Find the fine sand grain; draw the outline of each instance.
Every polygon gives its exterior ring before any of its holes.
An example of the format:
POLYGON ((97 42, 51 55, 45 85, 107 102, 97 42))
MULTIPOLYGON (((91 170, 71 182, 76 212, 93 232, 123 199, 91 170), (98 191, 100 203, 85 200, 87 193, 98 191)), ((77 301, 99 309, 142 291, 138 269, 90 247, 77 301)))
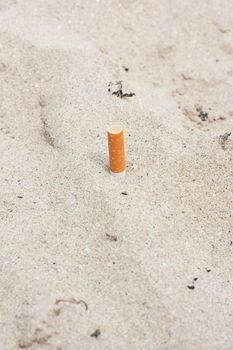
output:
POLYGON ((33 350, 103 350, 233 350, 233 345, 233 196, 233 97, 233 2, 229 0, 65 0, 0 0, 0 226, 0 350, 28 349, 33 350), (107 169, 107 143, 106 130, 114 123, 123 125, 125 132, 127 164, 127 176, 118 179, 111 176, 107 169))

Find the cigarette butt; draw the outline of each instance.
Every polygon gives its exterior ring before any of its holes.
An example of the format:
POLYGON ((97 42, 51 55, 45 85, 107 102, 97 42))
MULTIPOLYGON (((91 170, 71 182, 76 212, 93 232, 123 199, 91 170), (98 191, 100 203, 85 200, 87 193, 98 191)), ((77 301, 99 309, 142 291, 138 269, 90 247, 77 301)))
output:
POLYGON ((124 176, 125 172, 125 161, 124 140, 124 136, 122 126, 118 125, 112 125, 108 130, 108 136, 109 158, 109 163, 110 173, 115 176, 124 176))

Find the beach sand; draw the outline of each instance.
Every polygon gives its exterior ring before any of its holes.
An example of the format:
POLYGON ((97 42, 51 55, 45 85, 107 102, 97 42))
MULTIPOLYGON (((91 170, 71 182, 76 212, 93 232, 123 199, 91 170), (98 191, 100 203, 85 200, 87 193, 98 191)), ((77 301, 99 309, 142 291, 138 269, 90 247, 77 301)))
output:
POLYGON ((233 183, 233 136, 219 137, 233 131, 233 106, 232 102, 233 80, 233 2, 226 0, 136 0, 100 1, 54 0, 0 0, 0 194, 0 299, 0 350, 20 349, 77 350, 101 349, 112 350, 158 350, 172 349, 233 350, 233 267, 232 199, 233 183), (113 178, 108 171, 107 129, 114 122, 121 123, 125 131, 127 174, 124 178, 113 178), (121 98, 108 91, 108 83, 120 81, 125 93, 136 93, 131 97, 121 98))

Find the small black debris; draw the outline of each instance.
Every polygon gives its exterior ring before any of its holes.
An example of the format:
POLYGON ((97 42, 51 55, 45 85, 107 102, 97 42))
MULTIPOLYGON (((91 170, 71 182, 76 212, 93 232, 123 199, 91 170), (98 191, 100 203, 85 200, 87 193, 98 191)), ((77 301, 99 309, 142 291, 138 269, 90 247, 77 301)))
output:
POLYGON ((106 238, 111 241, 117 241, 118 239, 116 235, 113 235, 106 233, 106 238))
POLYGON ((129 68, 125 66, 123 66, 123 68, 127 73, 129 70, 129 68))
POLYGON ((194 290, 195 288, 195 286, 193 285, 187 285, 187 288, 191 290, 194 290))
POLYGON ((196 277, 192 279, 194 280, 192 281, 197 281, 198 279, 198 277, 196 277))
POLYGON ((211 269, 206 269, 206 272, 211 272, 211 269))
POLYGON ((20 195, 16 197, 22 199, 24 197, 20 195))
POLYGON ((135 95, 136 94, 131 92, 129 93, 123 93, 122 88, 122 83, 123 82, 119 81, 115 83, 110 82, 108 85, 108 92, 110 92, 113 94, 111 95, 116 95, 117 97, 124 98, 131 97, 135 95), (115 91, 112 91, 112 86, 115 86, 115 91))
POLYGON ((135 96, 135 93, 129 92, 131 93, 125 93, 121 96, 124 98, 125 97, 131 97, 135 96))
POLYGON ((102 335, 101 334, 100 330, 98 329, 97 329, 89 336, 93 337, 98 338, 98 336, 102 335))
POLYGON ((118 97, 122 98, 123 94, 122 89, 120 89, 111 93, 113 94, 111 95, 116 95, 118 97))
POLYGON ((200 111, 200 114, 199 112, 198 116, 202 121, 207 121, 208 119, 208 112, 200 111))
POLYGON ((126 192, 121 192, 122 195, 128 195, 128 193, 126 192))
POLYGON ((116 95, 118 97, 123 98, 127 97, 131 97, 135 95, 136 94, 131 92, 129 93, 123 93, 121 88, 120 90, 113 92, 112 95, 116 95))
POLYGON ((233 245, 233 241, 230 241, 230 245, 233 245))

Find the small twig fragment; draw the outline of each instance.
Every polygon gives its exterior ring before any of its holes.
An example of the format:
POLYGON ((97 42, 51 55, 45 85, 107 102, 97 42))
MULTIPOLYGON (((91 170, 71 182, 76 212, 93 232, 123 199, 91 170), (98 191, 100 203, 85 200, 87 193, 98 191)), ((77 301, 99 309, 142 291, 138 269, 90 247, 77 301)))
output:
POLYGON ((88 306, 86 302, 82 300, 77 300, 73 298, 71 298, 66 300, 64 299, 57 299, 55 303, 57 305, 61 303, 65 303, 78 304, 82 304, 84 305, 86 310, 88 310, 88 306))

